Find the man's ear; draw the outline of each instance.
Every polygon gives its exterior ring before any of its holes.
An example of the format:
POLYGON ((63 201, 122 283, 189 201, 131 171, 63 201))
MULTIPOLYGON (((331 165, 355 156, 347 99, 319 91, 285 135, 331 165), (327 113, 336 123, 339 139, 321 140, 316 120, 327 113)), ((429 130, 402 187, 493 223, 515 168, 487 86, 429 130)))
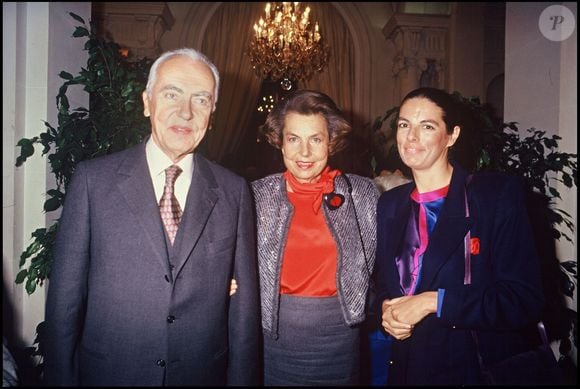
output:
POLYGON ((142 96, 144 107, 144 115, 145 117, 149 117, 150 116, 149 103, 149 99, 148 95, 146 91, 145 90, 142 94, 142 96))
POLYGON ((212 130, 213 126, 214 119, 214 115, 213 111, 210 115, 208 127, 208 131, 212 130))

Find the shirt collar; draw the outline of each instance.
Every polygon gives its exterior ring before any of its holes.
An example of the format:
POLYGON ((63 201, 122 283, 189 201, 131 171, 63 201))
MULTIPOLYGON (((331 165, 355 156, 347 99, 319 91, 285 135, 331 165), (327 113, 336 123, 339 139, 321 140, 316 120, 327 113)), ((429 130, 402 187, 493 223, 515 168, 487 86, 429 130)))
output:
MULTIPOLYGON (((153 140, 151 136, 146 145, 146 153, 150 168, 154 176, 156 176, 164 174, 165 169, 174 164, 172 160, 163 152, 153 140)), ((181 159, 176 165, 180 167, 182 170, 181 176, 190 178, 193 171, 193 153, 189 153, 181 159)))

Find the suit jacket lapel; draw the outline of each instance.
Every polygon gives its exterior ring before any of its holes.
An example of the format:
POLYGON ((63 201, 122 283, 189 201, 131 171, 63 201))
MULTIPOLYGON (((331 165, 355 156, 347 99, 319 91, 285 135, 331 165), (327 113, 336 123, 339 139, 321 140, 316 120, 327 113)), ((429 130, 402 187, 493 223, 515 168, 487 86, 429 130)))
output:
POLYGON ((144 231, 146 239, 150 246, 150 251, 168 273, 166 274, 171 274, 167 257, 166 243, 163 226, 146 158, 145 149, 145 141, 142 144, 130 150, 127 157, 120 166, 118 170, 118 187, 126 202, 130 211, 135 215, 144 231))
POLYGON ((194 169, 190 187, 188 192, 186 205, 179 227, 174 246, 175 250, 173 262, 177 275, 184 265, 189 257, 191 252, 197 244, 215 205, 218 200, 218 195, 216 190, 217 184, 213 175, 205 159, 194 153, 194 169))
POLYGON ((386 280, 391 296, 399 296, 403 295, 400 283, 399 275, 396 263, 395 263, 397 251, 403 239, 411 211, 411 202, 410 195, 415 186, 413 185, 409 185, 408 190, 402 191, 400 195, 401 197, 391 204, 405 204, 402 206, 391 206, 391 213, 388 217, 388 224, 387 231, 391 231, 387 238, 391 242, 386 246, 390 248, 386 258, 392 258, 392 263, 389 265, 394 267, 394 271, 390 272, 389 271, 390 279, 386 280))
POLYGON ((459 167, 455 165, 449 190, 439 217, 423 257, 422 272, 422 278, 417 293, 432 289, 432 283, 441 267, 450 259, 452 254, 457 250, 458 246, 463 247, 464 238, 472 224, 472 217, 465 217, 465 185, 467 172, 459 167))

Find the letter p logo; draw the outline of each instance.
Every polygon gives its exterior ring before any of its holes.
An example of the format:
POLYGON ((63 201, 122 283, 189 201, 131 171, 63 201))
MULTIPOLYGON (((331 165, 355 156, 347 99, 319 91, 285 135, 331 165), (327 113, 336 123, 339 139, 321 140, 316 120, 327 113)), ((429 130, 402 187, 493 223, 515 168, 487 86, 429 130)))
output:
POLYGON ((541 33, 549 40, 558 42, 566 39, 570 37, 574 31, 575 27, 575 17, 568 7, 560 5, 550 5, 541 14, 538 22, 541 33))
POLYGON ((552 30, 556 30, 556 27, 564 22, 564 17, 559 15, 555 15, 557 16, 552 16, 551 15, 550 20, 553 20, 553 23, 552 30))

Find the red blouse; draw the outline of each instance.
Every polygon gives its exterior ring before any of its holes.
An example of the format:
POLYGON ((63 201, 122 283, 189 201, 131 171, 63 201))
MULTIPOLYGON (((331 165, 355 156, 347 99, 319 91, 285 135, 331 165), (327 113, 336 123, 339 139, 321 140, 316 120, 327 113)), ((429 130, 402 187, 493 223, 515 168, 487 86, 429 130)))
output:
MULTIPOLYGON (((333 183, 334 177, 340 172, 336 171, 330 172, 328 167, 323 173, 320 181, 316 184, 306 184, 296 183, 289 173, 285 175, 294 192, 288 192, 289 199, 294 208, 294 212, 290 225, 282 262, 280 290, 282 294, 318 297, 336 295, 337 291, 336 282, 337 254, 336 244, 326 223, 323 213, 319 211, 320 203, 316 200, 323 195, 321 191, 302 190, 304 186, 315 185, 320 186, 322 180, 333 183), (318 209, 313 207, 313 203, 318 204, 318 209), (295 190, 296 185, 302 187, 295 190)), ((332 192, 334 186, 329 187, 327 183, 324 187, 324 193, 332 192)))

